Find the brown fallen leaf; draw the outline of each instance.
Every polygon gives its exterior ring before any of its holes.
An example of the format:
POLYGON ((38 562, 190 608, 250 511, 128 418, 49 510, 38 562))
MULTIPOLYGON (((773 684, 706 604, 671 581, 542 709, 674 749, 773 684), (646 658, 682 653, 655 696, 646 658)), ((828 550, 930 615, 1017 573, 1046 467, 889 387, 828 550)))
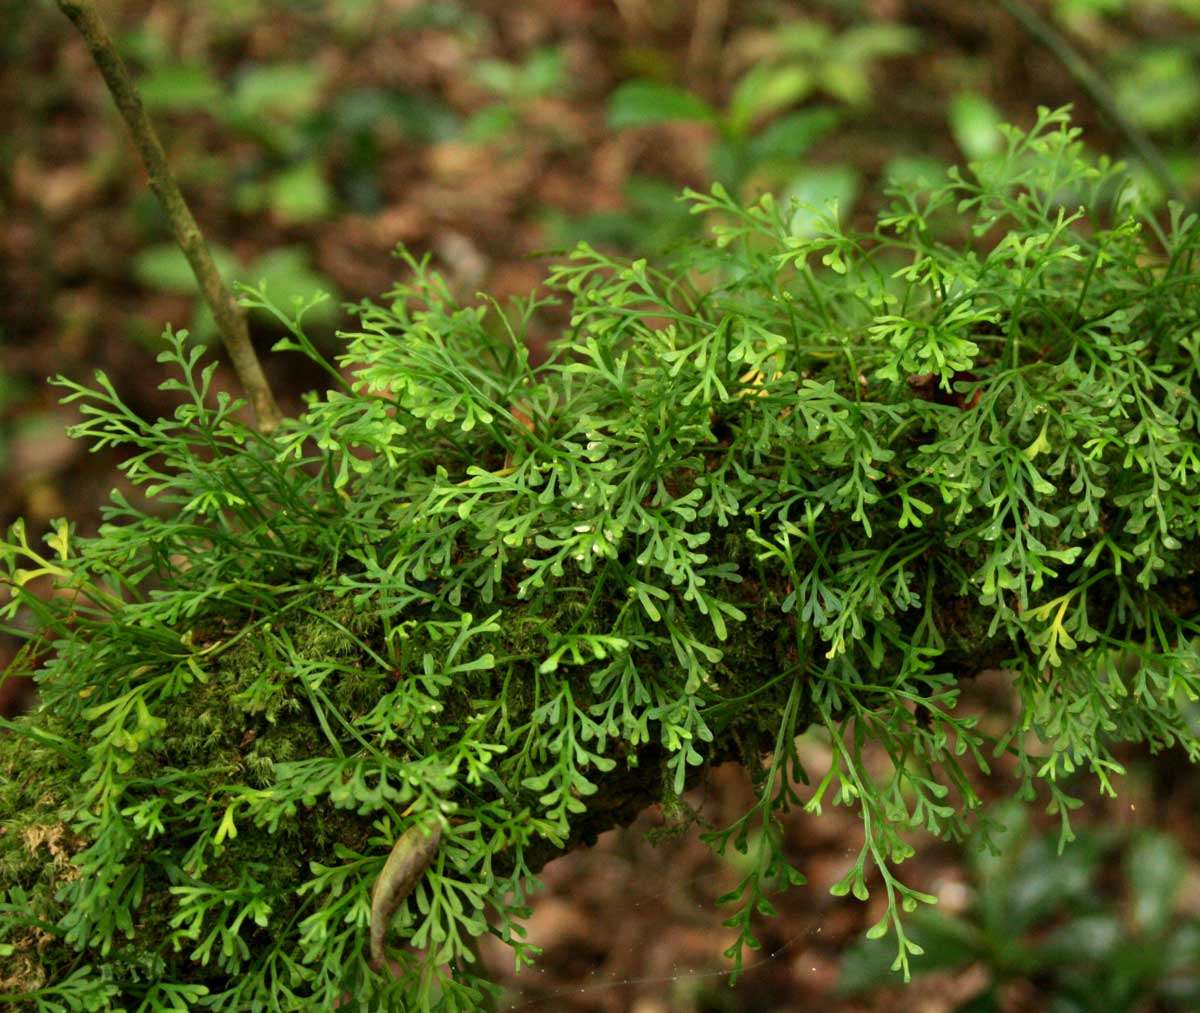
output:
POLYGON ((439 824, 430 825, 419 822, 409 827, 397 840, 372 890, 370 925, 370 966, 378 973, 384 973, 386 966, 384 947, 387 930, 398 907, 412 891, 435 857, 440 844, 442 830, 439 824))

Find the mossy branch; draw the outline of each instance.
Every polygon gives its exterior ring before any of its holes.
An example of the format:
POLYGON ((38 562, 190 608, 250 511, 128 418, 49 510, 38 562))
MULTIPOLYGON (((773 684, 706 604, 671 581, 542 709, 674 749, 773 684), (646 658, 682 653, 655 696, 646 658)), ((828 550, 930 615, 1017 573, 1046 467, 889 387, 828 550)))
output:
MULTIPOLYGON (((26 651, 38 660, 43 706, 0 738, 0 921, 0 941, 26 992, 53 988, 82 1008, 334 1009, 484 1009, 500 989, 481 978, 471 939, 494 933, 523 964, 534 956, 519 932, 539 868, 659 800, 692 825, 681 796, 707 766, 738 759, 754 772, 754 802, 703 836, 718 855, 743 854, 729 951, 736 972, 776 889, 804 881, 782 833, 788 812, 856 808, 863 842, 833 895, 887 896, 871 936, 892 933, 899 972, 919 970, 903 917, 936 898, 899 878, 914 830, 956 841, 977 827, 997 753, 1022 800, 1045 796, 1068 843, 1078 775, 1114 794, 1120 742, 1200 754, 1188 701, 1200 698, 1200 488, 1193 420, 1200 415, 1200 363, 1194 349, 1200 227, 1189 217, 1158 233, 1118 203, 1124 170, 1086 155, 1064 110, 1041 110, 1032 132, 1011 131, 1011 156, 974 181, 958 173, 896 198, 870 233, 846 232, 832 215, 807 239, 769 195, 746 208, 721 187, 688 196, 720 229, 658 268, 579 246, 546 282, 575 320, 541 368, 516 353, 524 336, 457 302, 421 259, 380 305, 364 303, 340 360, 362 383, 342 396, 309 399, 281 448, 264 448, 239 420, 201 402, 169 427, 139 419, 105 380, 97 390, 60 380, 82 413, 73 435, 166 461, 127 473, 158 502, 116 498, 116 520, 91 537, 61 523, 41 548, 18 522, 0 542, 1 620, 32 616, 26 651), (962 686, 977 670, 1008 670, 1013 698, 962 706, 962 686), (795 746, 807 728, 821 734, 829 754, 815 763, 795 746), (374 890, 375 974, 361 913, 370 881, 374 890), (947 241, 1000 228, 1006 238, 985 251, 947 241), (1086 192, 1086 207, 1067 218, 1053 196, 1086 192), (69 592, 45 597, 43 577, 69 592)), ((177 333, 166 336, 177 389, 196 391, 206 372, 177 333)))
POLYGON ((176 242, 186 257, 205 300, 211 310, 229 357, 254 409, 259 429, 267 434, 277 428, 281 416, 273 394, 251 342, 245 315, 220 275, 200 229, 168 165, 163 148, 128 69, 117 50, 92 0, 58 0, 59 8, 80 32, 98 67, 129 130, 147 172, 149 184, 166 213, 176 242))

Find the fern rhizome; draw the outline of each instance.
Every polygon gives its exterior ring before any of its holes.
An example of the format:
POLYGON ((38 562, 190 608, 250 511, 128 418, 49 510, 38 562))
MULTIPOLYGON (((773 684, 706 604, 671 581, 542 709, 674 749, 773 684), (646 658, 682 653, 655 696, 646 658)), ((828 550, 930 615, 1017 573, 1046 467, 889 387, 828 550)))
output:
POLYGON ((742 950, 770 893, 804 878, 781 849, 780 816, 792 807, 854 806, 865 830, 861 854, 834 893, 886 894, 886 915, 871 933, 895 935, 898 971, 908 969, 904 912, 932 899, 901 881, 911 829, 959 838, 979 807, 978 773, 1001 755, 1019 793, 1060 813, 1069 839, 1070 778, 1084 771, 1112 792, 1118 742, 1177 745, 1196 757, 1200 424, 1200 228, 1176 207, 1165 224, 1139 214, 1121 168, 1086 154, 1064 112, 1042 111, 1032 131, 1007 130, 1002 154, 926 187, 895 190, 871 233, 846 232, 831 213, 801 229, 768 197, 744 207, 720 189, 688 196, 711 230, 658 267, 579 248, 549 274, 551 297, 570 303, 570 324, 545 363, 531 367, 522 332, 541 304, 461 306, 423 262, 378 304, 364 303, 335 363, 324 360, 295 314, 285 346, 325 364, 334 388, 268 437, 245 425, 183 334, 166 334, 180 405, 172 419, 139 418, 101 374, 92 388, 60 379, 85 417, 75 436, 126 449, 125 474, 145 495, 115 495, 95 538, 59 523, 39 549, 16 524, 4 544, 11 625, 23 629, 42 704, 0 738, 0 978, 8 1002, 21 995, 36 1009, 477 1009, 487 998, 470 939, 492 931, 530 962, 520 925, 537 872, 550 857, 681 793, 708 764, 738 758, 754 770, 758 801, 736 823, 707 834, 713 847, 757 852, 730 903, 742 950), (422 856, 420 875, 386 924, 389 966, 371 969, 371 892, 397 839, 422 856), (987 667, 1010 673, 1013 706, 985 724, 958 706, 961 682, 987 667), (809 728, 828 740, 830 768, 804 771, 793 741, 809 728))

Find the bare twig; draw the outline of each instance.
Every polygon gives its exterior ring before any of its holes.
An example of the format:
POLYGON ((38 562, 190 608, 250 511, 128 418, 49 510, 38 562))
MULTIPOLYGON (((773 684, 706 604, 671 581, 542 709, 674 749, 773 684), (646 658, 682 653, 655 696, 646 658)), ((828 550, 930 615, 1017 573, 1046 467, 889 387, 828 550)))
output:
POLYGON ((1186 204, 1184 196, 1158 149, 1146 134, 1120 111, 1113 96, 1100 76, 1070 43, 1034 10, 1017 0, 996 0, 1037 41, 1052 53, 1093 101, 1102 114, 1123 137, 1169 198, 1186 204))
POLYGON ((128 127, 148 175, 149 183, 165 211, 176 241, 188 260, 203 297, 211 309, 232 364, 252 404, 260 431, 270 434, 279 424, 280 412, 250 340, 245 315, 218 272, 207 245, 168 165, 164 150, 127 68, 117 51, 92 0, 57 0, 59 7, 83 37, 128 127))
POLYGON ((690 81, 700 81, 706 71, 712 71, 720 46, 720 37, 728 17, 728 0, 699 0, 693 30, 689 43, 687 59, 688 75, 690 81))

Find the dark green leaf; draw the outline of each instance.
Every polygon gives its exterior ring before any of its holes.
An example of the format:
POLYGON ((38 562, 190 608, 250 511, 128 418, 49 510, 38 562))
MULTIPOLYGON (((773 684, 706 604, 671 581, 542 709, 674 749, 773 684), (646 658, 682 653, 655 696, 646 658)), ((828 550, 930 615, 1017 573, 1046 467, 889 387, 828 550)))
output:
POLYGON ((679 120, 715 122, 716 114, 701 98, 680 88, 650 81, 630 81, 619 86, 609 101, 609 126, 616 128, 644 126, 679 120))
POLYGON ((839 117, 834 110, 826 108, 816 108, 797 112, 781 117, 750 142, 751 161, 756 163, 772 159, 795 159, 805 154, 811 146, 836 126, 839 117))

